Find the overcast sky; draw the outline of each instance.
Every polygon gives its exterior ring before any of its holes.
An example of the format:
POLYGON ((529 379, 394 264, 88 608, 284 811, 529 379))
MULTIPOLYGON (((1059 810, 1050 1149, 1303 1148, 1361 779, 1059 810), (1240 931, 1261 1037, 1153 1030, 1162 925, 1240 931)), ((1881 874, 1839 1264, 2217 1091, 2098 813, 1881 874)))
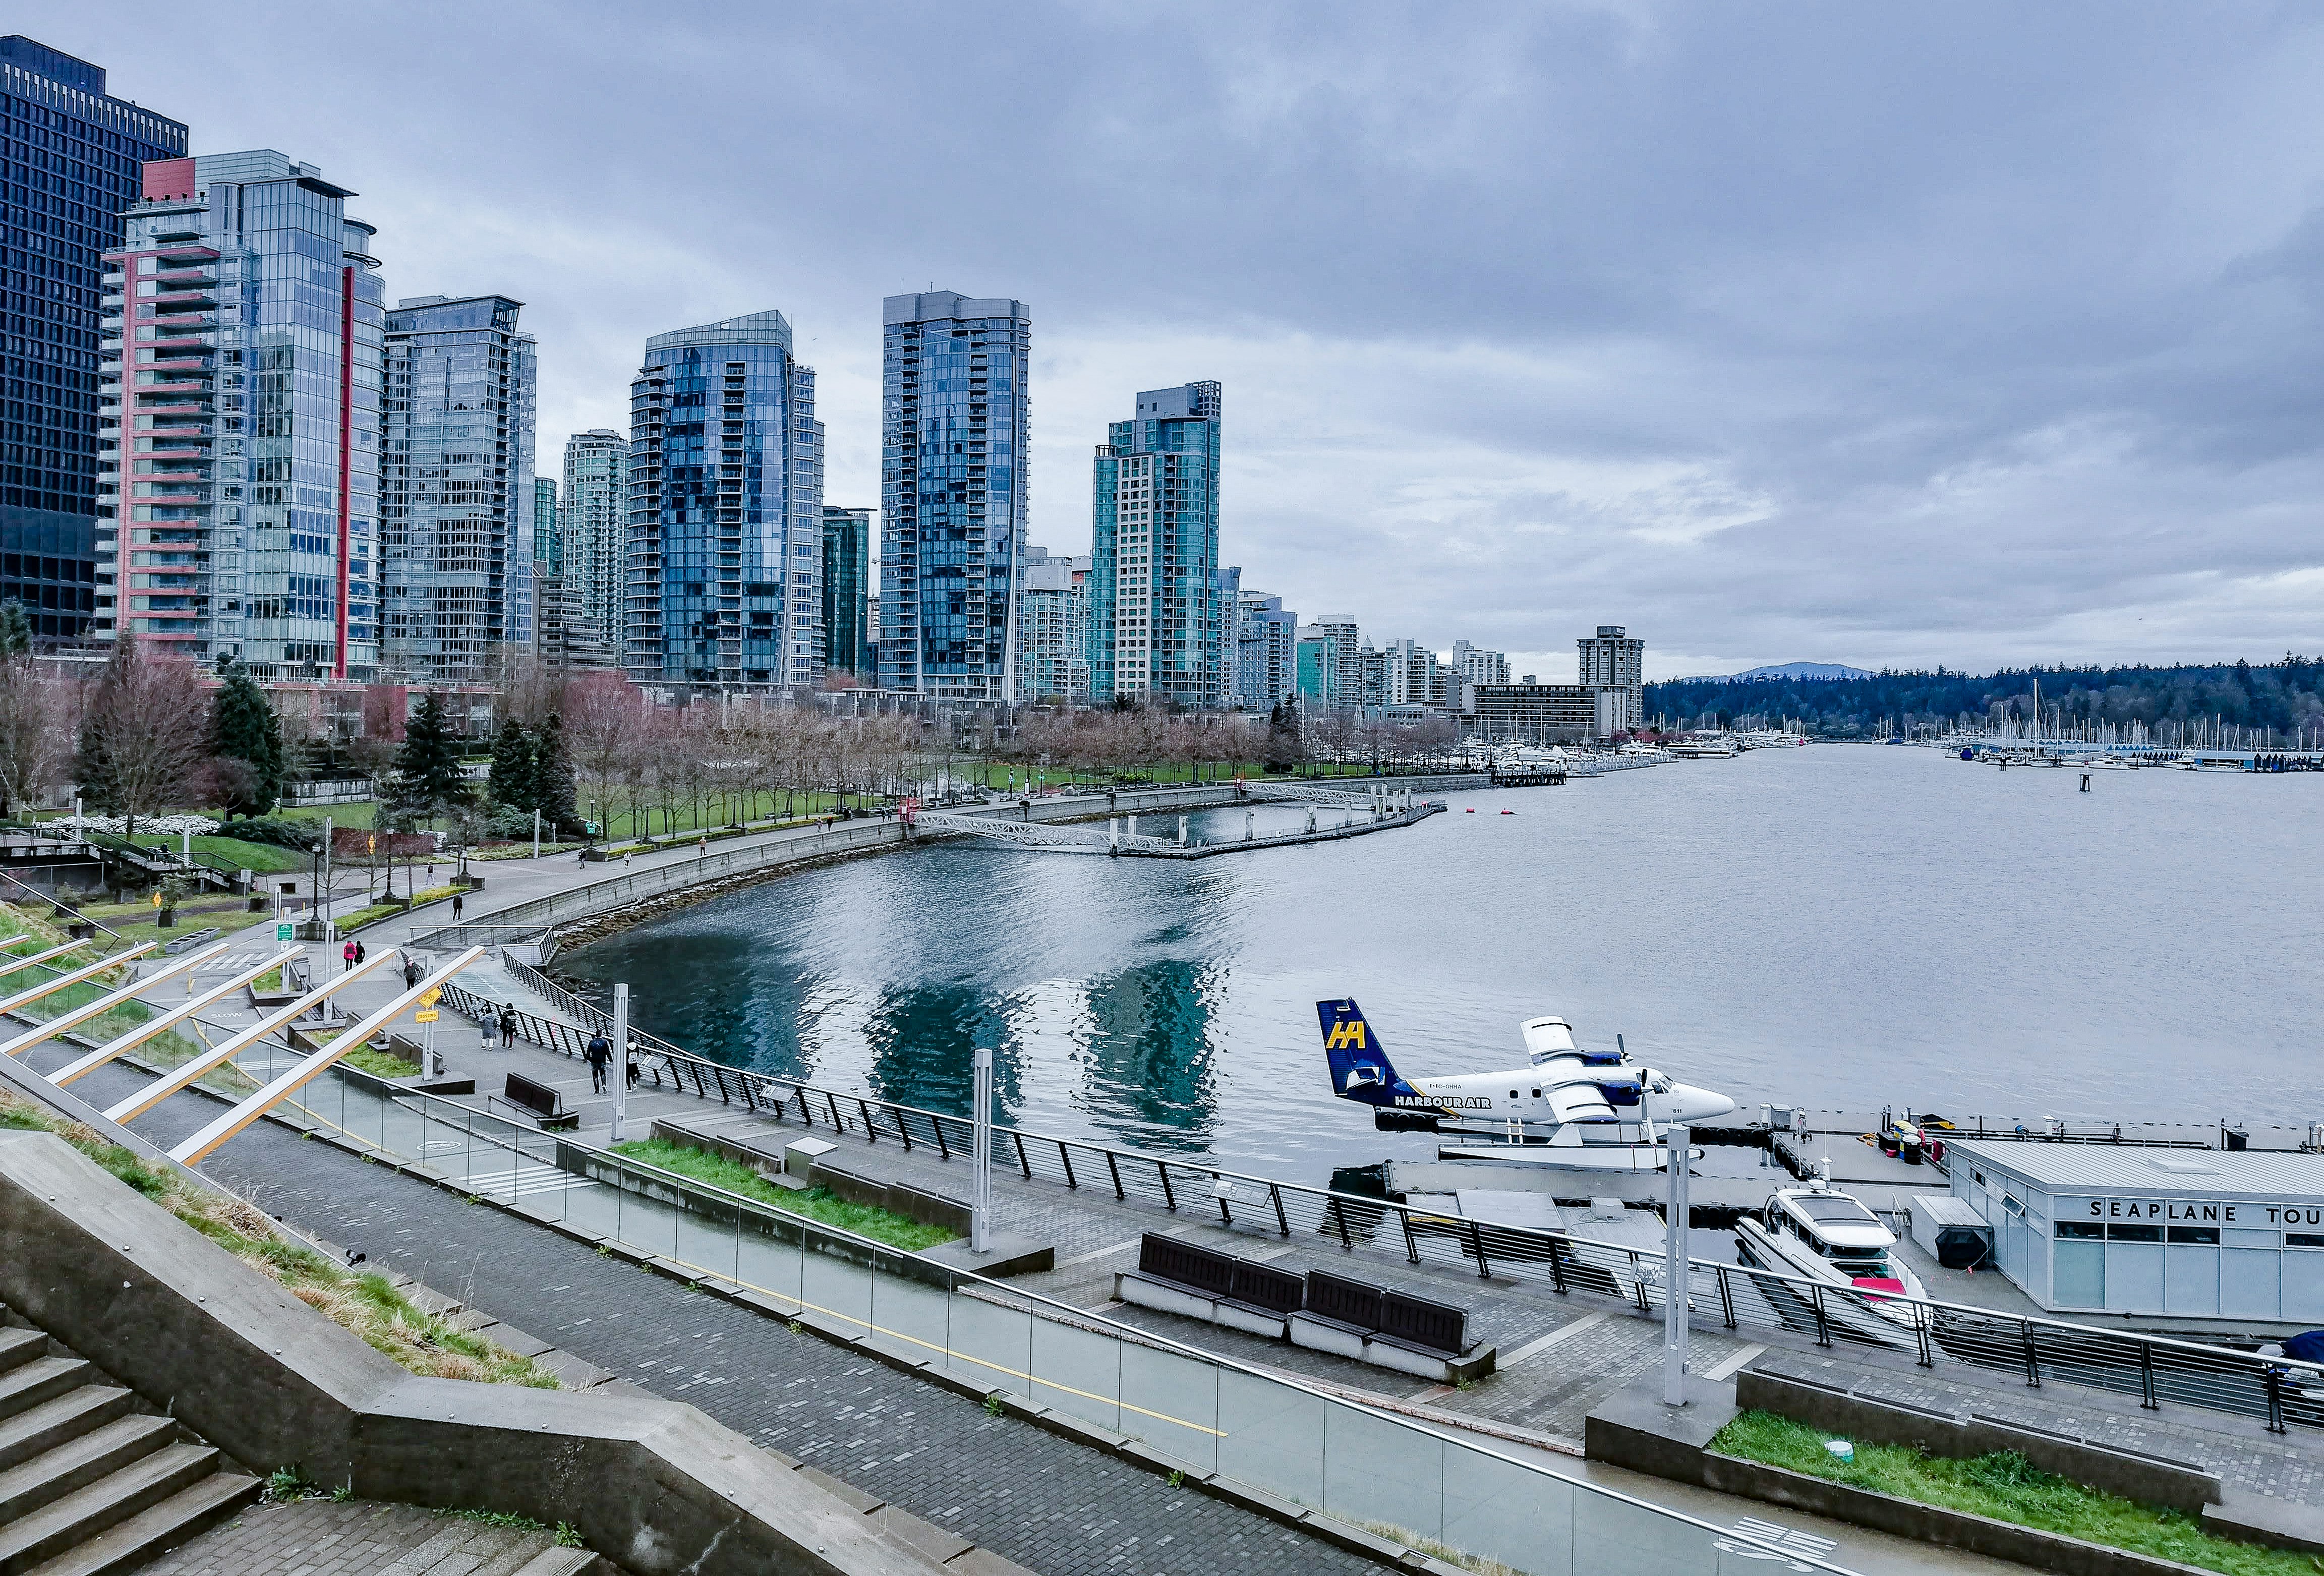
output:
POLYGON ((1574 636, 1604 621, 1644 636, 1654 677, 1797 659, 1980 668, 2019 660, 2262 659, 2324 650, 2324 12, 2293 5, 2076 5, 881 6, 218 4, 182 16, 157 5, 18 0, 10 25, 109 69, 112 91, 191 123, 197 152, 273 146, 361 192, 349 210, 377 226, 389 296, 504 291, 540 340, 540 456, 552 471, 568 432, 626 423, 627 385, 650 333, 775 307, 819 375, 833 503, 878 503, 880 297, 929 285, 1028 301, 1034 333, 1031 540, 1087 550, 1091 448, 1140 389, 1210 377, 1225 382, 1224 558, 1305 615, 1352 612, 1369 636, 1505 648, 1522 669, 1570 677, 1574 636))

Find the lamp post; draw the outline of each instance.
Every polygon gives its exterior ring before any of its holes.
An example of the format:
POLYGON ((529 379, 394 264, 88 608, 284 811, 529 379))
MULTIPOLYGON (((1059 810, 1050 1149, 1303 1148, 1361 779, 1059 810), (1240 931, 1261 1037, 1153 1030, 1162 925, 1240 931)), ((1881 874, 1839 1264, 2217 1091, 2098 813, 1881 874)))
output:
POLYGON ((629 987, 627 983, 616 983, 613 988, 613 1067, 611 1127, 609 1144, 619 1144, 624 1140, 626 1091, 629 1080, 629 987))
POLYGON ((990 1239, 992 1052, 989 1046, 979 1046, 974 1051, 973 1149, 974 1171, 971 1241, 971 1252, 981 1254, 988 1249, 990 1239))
POLYGON ((1664 1400, 1670 1406, 1686 1405, 1685 1382, 1689 1332, 1687 1258, 1689 1155, 1691 1132, 1686 1127, 1674 1126, 1665 1129, 1669 1184, 1666 1205, 1665 1250, 1664 1400))

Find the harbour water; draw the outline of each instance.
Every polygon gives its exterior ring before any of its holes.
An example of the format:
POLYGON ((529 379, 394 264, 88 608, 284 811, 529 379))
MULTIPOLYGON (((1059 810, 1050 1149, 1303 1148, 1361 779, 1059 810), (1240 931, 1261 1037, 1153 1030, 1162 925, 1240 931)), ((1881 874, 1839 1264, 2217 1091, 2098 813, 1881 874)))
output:
MULTIPOLYGON (((1125 861, 952 843, 833 866, 710 901, 558 957, 560 972, 632 984, 641 1027, 719 1058, 914 1104, 965 1111, 973 1046, 991 1044, 1003 1115, 1032 1128, 1170 1150, 1319 1182, 1335 1166, 1433 1154, 1433 1137, 1376 1133, 1365 1111, 1330 1096, 1312 1003, 1351 994, 1407 1074, 1517 1064, 1519 1019, 1546 1011, 1569 1018, 1585 1046, 1626 1041, 1634 1056, 1745 1101, 1874 1110, 1891 1101, 1937 1112, 2298 1123, 2324 1116, 2316 1039, 2324 1019, 2324 897, 2311 868, 2324 840, 2324 795, 2312 777, 2213 776, 2157 770, 2101 774, 2088 794, 2073 770, 1971 766, 1923 749, 1828 745, 1666 765, 1563 787, 1447 796, 1453 810, 1406 831, 1194 862, 1125 861)), ((1195 836, 1240 837, 1242 811, 1196 816, 1195 836)), ((1273 807, 1258 828, 1287 830, 1305 811, 1273 807)))

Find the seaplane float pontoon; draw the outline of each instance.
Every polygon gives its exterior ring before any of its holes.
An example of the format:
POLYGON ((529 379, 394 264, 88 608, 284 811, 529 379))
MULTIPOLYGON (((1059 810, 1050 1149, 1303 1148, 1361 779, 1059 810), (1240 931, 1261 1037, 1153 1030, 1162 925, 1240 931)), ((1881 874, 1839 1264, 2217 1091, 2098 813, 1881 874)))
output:
POLYGON ((1729 1114, 1736 1103, 1722 1093, 1686 1084, 1629 1060, 1625 1050, 1583 1050, 1565 1019, 1545 1016, 1520 1025, 1529 1063, 1515 1069, 1407 1079, 1397 1073, 1354 1000, 1318 1001, 1319 1025, 1336 1095, 1370 1107, 1379 1130, 1434 1132, 1455 1140, 1439 1147, 1439 1158, 1590 1170, 1653 1172, 1669 1162, 1664 1130, 1729 1114))

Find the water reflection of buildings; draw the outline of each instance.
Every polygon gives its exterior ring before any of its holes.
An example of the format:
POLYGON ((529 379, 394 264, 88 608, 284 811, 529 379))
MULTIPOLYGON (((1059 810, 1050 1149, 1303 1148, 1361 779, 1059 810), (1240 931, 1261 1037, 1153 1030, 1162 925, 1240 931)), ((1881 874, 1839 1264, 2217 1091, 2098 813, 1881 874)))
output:
POLYGON ((891 1102, 953 1113, 970 1113, 973 1106, 973 1052, 980 1043, 994 1046, 995 1117, 1005 1121, 1024 1103, 1022 1055, 1010 1029, 1007 998, 993 996, 979 984, 956 982, 933 985, 890 985, 881 991, 865 1016, 863 1036, 869 1057, 864 1075, 867 1088, 891 1102))
POLYGON ((1216 965, 1189 960, 1159 960, 1101 977, 1088 987, 1083 1096, 1093 1125, 1124 1141, 1194 1151, 1207 1149, 1216 1109, 1209 1028, 1223 982, 1216 965))

